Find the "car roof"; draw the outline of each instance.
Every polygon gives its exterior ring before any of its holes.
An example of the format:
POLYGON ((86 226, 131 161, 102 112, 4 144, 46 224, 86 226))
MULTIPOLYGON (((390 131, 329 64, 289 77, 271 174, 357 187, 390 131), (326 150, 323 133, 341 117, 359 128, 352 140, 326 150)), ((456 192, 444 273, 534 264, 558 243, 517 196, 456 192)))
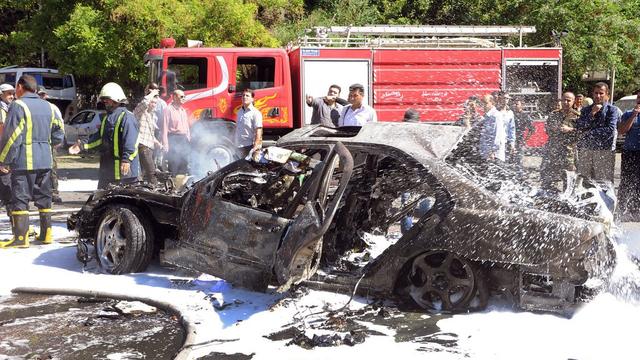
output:
POLYGON ((56 74, 60 71, 56 69, 45 68, 23 67, 9 66, 8 67, 0 68, 0 73, 17 72, 17 71, 28 72, 48 73, 52 73, 56 74))
POLYGON ((616 103, 617 101, 626 100, 634 100, 636 99, 636 95, 628 95, 626 96, 625 96, 617 100, 616 103))
POLYGON ((281 146, 289 144, 312 142, 341 142, 346 145, 353 144, 370 144, 388 146, 402 151, 421 161, 428 159, 443 160, 455 147, 467 131, 465 127, 450 125, 441 125, 422 123, 392 122, 376 122, 366 124, 361 127, 330 128, 319 125, 307 126, 296 130, 279 139, 276 145, 281 146))

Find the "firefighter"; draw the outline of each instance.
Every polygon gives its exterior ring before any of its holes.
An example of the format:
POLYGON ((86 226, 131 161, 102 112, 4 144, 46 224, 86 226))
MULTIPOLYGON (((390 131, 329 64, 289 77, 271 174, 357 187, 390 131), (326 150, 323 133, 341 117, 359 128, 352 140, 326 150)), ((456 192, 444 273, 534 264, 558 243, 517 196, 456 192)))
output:
POLYGON ((123 106, 128 102, 121 87, 112 81, 102 87, 99 97, 107 111, 107 116, 103 119, 99 131, 90 136, 88 142, 84 143, 80 140, 68 149, 71 154, 77 154, 82 150, 87 150, 100 147, 100 163, 98 189, 104 189, 109 184, 132 183, 137 181, 139 172, 138 145, 138 126, 134 115, 123 106))
MULTIPOLYGON (((7 118, 9 106, 13 101, 15 96, 15 88, 9 84, 5 83, 0 85, 0 138, 2 135, 4 125, 7 118)), ((11 196, 11 173, 4 173, 0 172, 0 203, 6 207, 8 217, 11 218, 10 206, 11 196)))
POLYGON ((41 99, 35 94, 37 87, 35 77, 28 75, 22 75, 18 81, 16 92, 17 99, 10 106, 3 134, 0 140, 0 172, 7 173, 11 170, 12 195, 11 200, 11 215, 13 227, 13 237, 9 240, 0 242, 0 248, 12 247, 25 248, 29 246, 28 232, 29 228, 29 216, 28 211, 29 201, 33 200, 40 213, 40 233, 39 240, 46 244, 52 243, 51 214, 52 197, 51 192, 51 170, 52 162, 50 144, 60 144, 64 138, 64 133, 62 120, 51 104, 41 99))

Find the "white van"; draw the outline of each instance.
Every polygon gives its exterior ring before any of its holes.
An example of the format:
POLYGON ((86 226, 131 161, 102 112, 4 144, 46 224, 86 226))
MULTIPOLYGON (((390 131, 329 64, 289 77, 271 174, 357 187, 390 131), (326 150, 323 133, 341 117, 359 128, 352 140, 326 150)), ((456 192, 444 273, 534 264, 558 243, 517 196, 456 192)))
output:
POLYGON ((10 66, 8 67, 0 68, 0 84, 5 83, 11 84, 15 87, 19 78, 24 74, 34 76, 38 84, 46 89, 50 101, 58 106, 64 115, 66 107, 73 101, 76 100, 77 94, 75 80, 72 74, 61 74, 57 69, 37 68, 10 66))
POLYGON ((614 106, 615 104, 623 113, 626 111, 631 110, 635 107, 636 103, 636 95, 629 95, 621 98, 614 102, 614 106))

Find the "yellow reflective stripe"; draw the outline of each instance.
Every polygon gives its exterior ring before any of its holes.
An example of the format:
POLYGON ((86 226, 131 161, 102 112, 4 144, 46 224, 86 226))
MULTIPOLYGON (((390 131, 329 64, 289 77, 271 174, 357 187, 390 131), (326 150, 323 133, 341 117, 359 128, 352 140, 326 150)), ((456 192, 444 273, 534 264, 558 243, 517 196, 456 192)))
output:
POLYGON ((28 215, 29 213, 28 209, 23 211, 13 211, 12 210, 11 215, 28 215))
POLYGON ((135 148, 134 152, 129 156, 129 161, 133 161, 138 154, 139 140, 140 136, 138 136, 137 140, 136 138, 135 148))
POLYGON ((59 126, 62 131, 64 132, 64 128, 63 123, 62 121, 58 119, 54 119, 52 123, 52 125, 54 124, 59 126))
MULTIPOLYGON (((50 134, 55 120, 55 112, 52 103, 49 103, 51 111, 51 115, 50 130, 50 134)), ((49 136, 48 139, 49 145, 51 145, 51 136, 49 136)))
MULTIPOLYGON (((52 114, 51 117, 50 132, 53 128, 53 125, 57 125, 62 131, 64 134, 64 126, 62 120, 55 117, 56 112, 55 105, 51 103, 49 103, 51 110, 52 114)), ((51 145, 51 138, 49 135, 49 142, 51 145)))
POLYGON ((39 213, 47 213, 52 212, 52 209, 50 208, 42 208, 44 209, 39 209, 39 213))
POLYGON ((120 161, 119 159, 115 159, 114 164, 114 179, 116 180, 120 180, 120 161))
POLYGON ((114 179, 119 181, 121 177, 120 170, 120 165, 119 142, 120 128, 121 122, 125 114, 125 111, 122 111, 117 120, 116 124, 115 124, 113 141, 114 143, 114 159, 115 157, 114 166, 114 179))
POLYGON ((99 146, 102 144, 102 140, 101 138, 91 143, 85 144, 83 144, 83 148, 86 150, 94 148, 99 146))
POLYGON ((114 153, 114 158, 117 158, 116 159, 120 157, 119 150, 119 135, 120 125, 123 118, 125 114, 124 110, 119 116, 115 125, 114 132, 113 143, 114 141, 114 149, 113 147, 114 153))
POLYGON ((14 130, 14 132, 9 138, 5 146, 0 154, 0 162, 4 162, 9 151, 13 144, 21 134, 24 127, 24 123, 20 122, 19 126, 14 130))

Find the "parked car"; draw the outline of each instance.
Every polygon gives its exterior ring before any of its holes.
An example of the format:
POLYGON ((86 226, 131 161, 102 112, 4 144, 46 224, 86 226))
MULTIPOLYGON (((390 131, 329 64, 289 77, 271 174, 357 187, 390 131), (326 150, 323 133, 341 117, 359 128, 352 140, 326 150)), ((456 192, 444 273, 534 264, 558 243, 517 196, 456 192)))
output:
MULTIPOLYGON (((621 98, 614 102, 614 105, 618 107, 621 111, 623 113, 627 111, 631 110, 635 107, 636 103, 636 95, 629 95, 621 98)), ((624 144, 625 136, 618 134, 616 140, 616 151, 621 152, 624 144)))
POLYGON ((65 144, 71 145, 75 143, 77 139, 86 139, 92 134, 99 131, 102 120, 106 115, 106 110, 82 110, 65 122, 65 144))
POLYGON ((522 309, 568 312, 596 290, 586 285, 589 278, 607 279, 616 260, 609 231, 613 216, 601 198, 599 185, 578 180, 563 196, 534 197, 520 180, 508 181, 509 169, 474 160, 474 139, 462 127, 403 123, 373 123, 360 128, 331 129, 318 126, 304 127, 284 136, 257 161, 238 160, 198 181, 182 195, 170 189, 158 190, 143 184, 114 187, 94 193, 79 212, 69 217, 68 228, 79 233, 78 257, 86 261, 91 244, 101 268, 113 274, 144 271, 157 249, 164 262, 218 276, 238 286, 261 291, 274 284, 281 292, 298 283, 330 290, 360 293, 405 299, 426 310, 463 311, 484 306, 490 292, 507 292, 522 309), (427 197, 431 205, 408 232, 397 238, 381 238, 372 245, 364 233, 385 234, 427 197))
POLYGON ((614 106, 615 104, 623 113, 634 108, 636 104, 636 95, 629 95, 621 98, 614 102, 614 106))

